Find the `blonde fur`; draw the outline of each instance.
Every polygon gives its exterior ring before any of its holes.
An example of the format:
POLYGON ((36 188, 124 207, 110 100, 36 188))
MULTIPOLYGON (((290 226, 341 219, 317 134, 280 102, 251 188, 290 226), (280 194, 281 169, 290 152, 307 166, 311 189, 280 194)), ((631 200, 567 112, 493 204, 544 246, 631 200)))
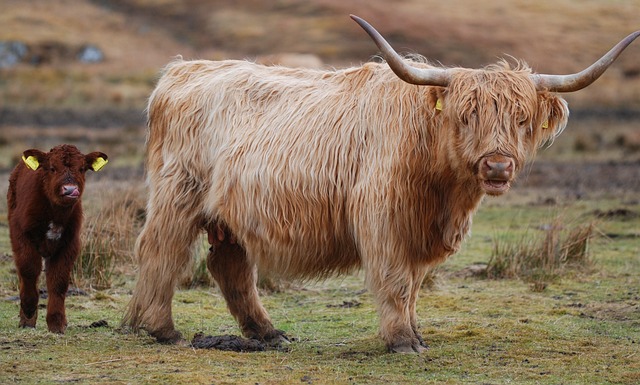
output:
POLYGON ((564 128, 569 113, 565 101, 550 93, 536 91, 529 77, 531 71, 523 63, 513 70, 505 61, 481 70, 457 69, 448 88, 409 85, 398 79, 384 63, 368 63, 364 66, 335 71, 267 67, 243 61, 184 61, 180 59, 169 63, 150 99, 147 171, 149 188, 148 219, 135 247, 140 266, 139 279, 124 322, 135 328, 144 327, 160 340, 172 341, 181 337, 172 324, 171 303, 176 281, 189 259, 191 247, 199 230, 210 223, 222 223, 238 242, 212 251, 208 266, 226 292, 225 298, 246 335, 271 339, 275 332, 254 291, 254 268, 298 278, 320 278, 362 267, 380 312, 382 337, 391 351, 421 350, 424 345, 417 331, 415 304, 425 270, 456 252, 469 230, 473 214, 485 194, 478 179, 478 163, 485 155, 500 154, 514 159, 517 172, 542 143, 551 140, 564 128), (443 110, 434 108, 440 98, 443 110), (244 288, 235 293, 234 284, 244 288))

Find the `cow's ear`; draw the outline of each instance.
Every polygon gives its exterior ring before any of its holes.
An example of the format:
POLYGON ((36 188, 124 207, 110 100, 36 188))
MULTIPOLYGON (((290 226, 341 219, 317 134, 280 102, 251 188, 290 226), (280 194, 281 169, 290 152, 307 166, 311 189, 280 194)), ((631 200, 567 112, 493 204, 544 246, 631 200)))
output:
POLYGON ((557 95, 549 93, 543 93, 539 95, 540 104, 538 124, 545 130, 549 130, 552 132, 561 132, 565 127, 567 123, 569 114, 568 107, 566 101, 557 95))
POLYGON ((93 152, 86 155, 85 158, 87 167, 92 170, 97 172, 101 169, 107 164, 108 160, 108 156, 101 152, 93 152))
POLYGON ((28 168, 35 171, 48 161, 47 154, 39 150, 35 149, 30 149, 23 152, 22 160, 28 168))
POLYGON ((536 125, 542 130, 542 136, 544 140, 552 140, 564 130, 568 121, 569 113, 568 107, 566 101, 562 98, 552 93, 544 92, 539 93, 539 107, 536 125))

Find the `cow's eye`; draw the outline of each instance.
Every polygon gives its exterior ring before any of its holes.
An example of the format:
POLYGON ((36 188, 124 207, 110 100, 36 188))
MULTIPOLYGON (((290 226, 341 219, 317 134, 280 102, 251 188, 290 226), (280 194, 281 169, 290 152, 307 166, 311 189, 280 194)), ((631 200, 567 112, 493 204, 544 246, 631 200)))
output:
POLYGON ((518 121, 518 125, 521 127, 523 127, 527 125, 528 121, 529 120, 525 117, 520 117, 518 121))
POLYGON ((50 172, 55 173, 56 171, 55 167, 50 167, 49 170, 50 172))

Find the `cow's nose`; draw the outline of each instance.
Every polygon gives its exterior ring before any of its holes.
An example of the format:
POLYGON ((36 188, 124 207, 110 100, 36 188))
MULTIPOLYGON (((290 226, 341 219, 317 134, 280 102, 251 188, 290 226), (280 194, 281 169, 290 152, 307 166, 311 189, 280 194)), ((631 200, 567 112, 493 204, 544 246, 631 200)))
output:
POLYGON ((66 185, 62 186, 62 195, 66 197, 78 197, 80 194, 79 190, 77 185, 66 185))
POLYGON ((490 158, 486 159, 483 165, 483 172, 486 178, 490 180, 510 180, 512 176, 514 168, 514 162, 512 159, 505 157, 499 157, 498 159, 494 159, 490 158))

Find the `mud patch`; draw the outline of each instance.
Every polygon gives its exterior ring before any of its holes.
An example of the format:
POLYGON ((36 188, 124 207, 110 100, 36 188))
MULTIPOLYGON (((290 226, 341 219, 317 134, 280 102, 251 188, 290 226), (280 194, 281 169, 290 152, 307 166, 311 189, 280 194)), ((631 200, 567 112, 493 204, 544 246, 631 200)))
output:
POLYGON ((485 277, 487 276, 487 272, 488 264, 483 262, 477 262, 479 263, 474 263, 458 271, 452 273, 451 276, 458 278, 462 278, 485 277))
POLYGON ((634 211, 624 208, 613 209, 604 211, 597 209, 592 214, 598 218, 608 219, 627 220, 638 218, 640 214, 634 211))
POLYGON ((6 340, 0 341, 0 350, 8 350, 14 348, 36 348, 38 344, 31 342, 29 342, 18 339, 11 341, 6 340))
MULTIPOLYGON (((72 296, 88 296, 87 292, 81 289, 77 288, 69 288, 66 294, 67 297, 72 296)), ((46 288, 41 288, 43 289, 39 289, 39 293, 40 299, 47 299, 48 297, 48 293, 46 288)), ((18 301, 20 300, 19 296, 11 296, 4 299, 7 301, 18 301)))
POLYGON ((82 325, 78 327, 82 328, 97 328, 106 327, 108 328, 109 326, 107 321, 103 319, 104 320, 101 320, 95 321, 88 325, 82 325))
POLYGON ((344 301, 340 304, 335 305, 331 304, 326 305, 327 308, 353 308, 358 307, 362 305, 363 304, 356 300, 352 300, 354 301, 344 301))
POLYGON ((573 307, 580 307, 582 310, 580 314, 581 317, 606 321, 635 321, 640 320, 640 305, 636 303, 616 302, 605 303, 593 303, 573 307))
POLYGON ((196 333, 191 342, 191 347, 199 349, 213 349, 226 351, 243 352, 247 352, 266 351, 269 346, 263 342, 253 339, 248 339, 233 335, 210 336, 206 336, 202 333, 196 333))

